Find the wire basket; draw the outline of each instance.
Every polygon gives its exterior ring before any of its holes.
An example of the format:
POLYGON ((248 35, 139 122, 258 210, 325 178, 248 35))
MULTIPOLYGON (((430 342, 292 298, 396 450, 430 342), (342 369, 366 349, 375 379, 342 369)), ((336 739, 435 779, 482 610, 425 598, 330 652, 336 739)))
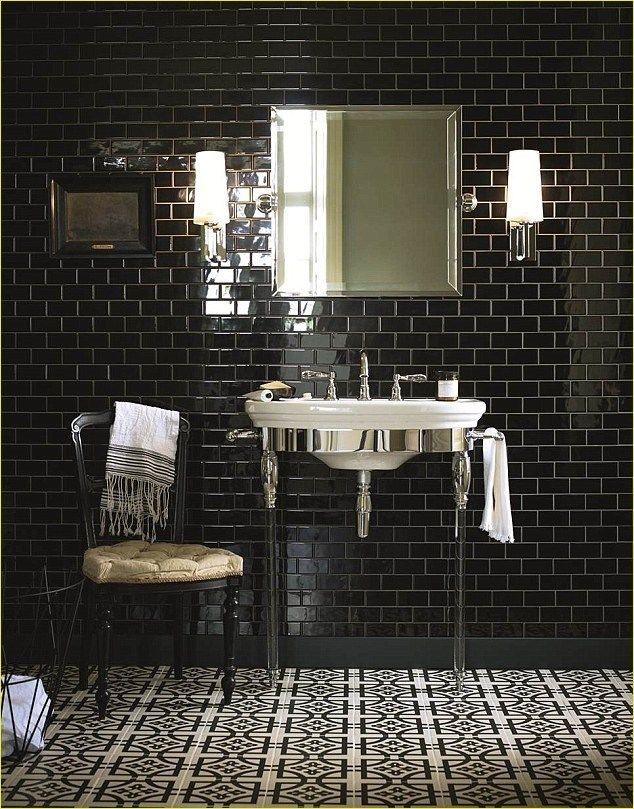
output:
POLYGON ((36 585, 21 589, 4 600, 1 687, 3 759, 10 761, 19 761, 29 753, 36 753, 43 748, 47 729, 51 721, 62 683, 69 649, 83 589, 83 578, 77 574, 49 570, 45 567, 36 577, 36 585))

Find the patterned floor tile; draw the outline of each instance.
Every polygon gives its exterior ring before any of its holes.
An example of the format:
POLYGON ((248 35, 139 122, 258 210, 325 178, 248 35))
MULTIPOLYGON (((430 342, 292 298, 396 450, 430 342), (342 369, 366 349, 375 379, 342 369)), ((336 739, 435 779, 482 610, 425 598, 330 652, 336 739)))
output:
POLYGON ((335 737, 325 736, 307 736, 303 734, 284 734, 277 745, 280 755, 289 755, 296 754, 314 757, 337 757, 348 753, 348 737, 342 734, 335 737))
POLYGON ((163 752, 150 756, 143 752, 127 753, 115 754, 109 761, 109 771, 113 778, 133 778, 137 775, 146 778, 152 778, 156 776, 168 776, 175 779, 187 765, 187 754, 183 753, 163 752))
POLYGON ((346 782, 337 783, 333 781, 304 780, 288 784, 276 783, 269 799, 259 805, 294 806, 335 806, 346 805, 346 782))
POLYGON ((141 775, 121 777, 111 775, 96 786, 93 790, 92 796, 82 805, 91 806, 123 806, 127 807, 138 806, 163 806, 169 803, 170 797, 174 790, 174 779, 169 776, 162 776, 146 777, 141 775))
POLYGON ((58 775, 54 769, 50 769, 40 766, 36 774, 9 783, 5 780, 3 784, 3 794, 2 803, 6 806, 24 806, 29 807, 52 806, 76 806, 85 794, 90 783, 90 779, 86 777, 58 775))
POLYGON ((234 756, 230 757, 223 751, 219 751, 214 754, 210 753, 205 753, 195 756, 190 767, 190 776, 195 779, 220 777, 233 781, 261 779, 266 771, 267 763, 266 756, 242 753, 240 757, 234 756))
MULTIPOLYGON (((188 731, 181 731, 173 730, 167 735, 158 735, 152 727, 142 727, 116 745, 122 753, 130 753, 139 752, 145 755, 156 756, 171 752, 184 752, 195 746, 196 739, 194 734, 188 731)), ((111 745, 110 749, 115 746, 111 745)))
POLYGON ((227 782, 221 775, 201 778, 195 777, 190 780, 180 794, 178 801, 171 805, 202 805, 206 806, 257 805, 261 782, 259 778, 249 779, 242 779, 238 782, 227 782))
POLYGON ((175 681, 167 668, 143 669, 122 666, 111 671, 112 703, 108 718, 101 722, 95 714, 94 693, 75 691, 76 672, 69 672, 42 754, 4 768, 3 806, 288 806, 631 806, 631 719, 629 673, 610 671, 470 671, 465 693, 456 696, 451 672, 420 670, 287 670, 275 689, 269 688, 262 670, 240 671, 233 705, 221 706, 220 671, 190 668, 183 680, 175 681))
MULTIPOLYGON (((501 785, 495 782, 485 782, 467 785, 450 785, 448 792, 450 803, 445 802, 441 805, 498 807, 547 805, 526 797, 517 784, 501 785)), ((572 805, 576 806, 581 804, 569 804, 563 803, 559 805, 572 805)))

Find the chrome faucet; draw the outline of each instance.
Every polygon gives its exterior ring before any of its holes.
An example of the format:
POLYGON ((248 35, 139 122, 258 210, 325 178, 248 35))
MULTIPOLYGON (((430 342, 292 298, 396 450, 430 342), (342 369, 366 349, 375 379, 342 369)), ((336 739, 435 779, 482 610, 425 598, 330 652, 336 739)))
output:
POLYGON ((427 381, 427 375, 420 373, 422 374, 410 374, 408 375, 394 374, 393 379, 393 384, 391 394, 391 401, 402 401, 402 395, 400 385, 400 381, 406 381, 419 383, 427 381))
POLYGON ((358 398, 359 401, 367 401, 371 400, 368 381, 369 379, 369 367, 366 353, 363 350, 360 355, 360 390, 358 398))
POLYGON ((328 384, 326 394, 324 398, 327 401, 335 401, 338 399, 335 382, 336 378, 336 373, 331 366, 328 373, 314 370, 302 370, 301 374, 301 378, 314 380, 323 379, 328 379, 328 384))

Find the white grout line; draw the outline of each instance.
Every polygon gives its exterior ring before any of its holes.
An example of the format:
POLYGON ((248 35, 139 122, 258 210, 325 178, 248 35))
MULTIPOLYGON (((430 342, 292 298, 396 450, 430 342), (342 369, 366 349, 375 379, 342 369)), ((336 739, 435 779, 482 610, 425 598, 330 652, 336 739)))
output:
POLYGON ((485 702, 491 711, 491 715, 496 734, 500 737, 504 745, 506 754, 511 765, 514 777, 519 786, 523 798, 530 805, 531 799, 539 804, 539 795, 533 784, 531 777, 526 771, 523 758, 518 749, 517 744, 495 690, 495 672, 484 671, 481 681, 482 693, 481 701, 485 702))
MULTIPOLYGON (((552 672, 544 671, 545 679, 549 686, 569 725, 589 760, 596 769, 609 794, 615 796, 620 794, 622 786, 614 777, 604 758, 596 747, 593 737, 587 731, 582 720, 571 704, 552 672)), ((608 677, 608 681, 612 682, 612 678, 608 677)))
POLYGON ((280 745, 283 738, 288 717, 288 710, 293 680, 297 673, 298 669, 282 669, 276 688, 276 692, 278 700, 278 705, 275 711, 274 721, 269 743, 269 748, 266 759, 258 797, 255 806, 269 806, 273 804, 273 796, 276 780, 276 770, 278 765, 280 752, 280 745))
MULTIPOLYGON (((348 686, 349 698, 347 719, 348 723, 346 769, 346 788, 347 792, 346 799, 348 805, 357 806, 361 801, 360 782, 361 777, 360 738, 360 675, 358 669, 350 669, 348 675, 348 686)), ((341 721, 346 721, 344 716, 341 721)), ((342 701, 342 710, 344 704, 342 701)))
POLYGON ((430 713, 423 673, 422 669, 413 669, 413 676, 416 699, 419 711, 419 721, 423 731, 423 735, 430 766, 433 789, 439 806, 450 805, 445 802, 448 797, 446 793, 446 780, 433 719, 430 713))
MULTIPOLYGON (((103 783, 103 772, 121 752, 122 746, 132 733, 136 720, 142 716, 144 707, 150 698, 154 695, 162 681, 169 672, 169 666, 155 667, 137 705, 130 716, 126 717, 123 729, 116 733, 116 740, 104 758, 99 770, 92 778, 87 788, 75 805, 79 807, 89 806, 93 796, 103 783)), ((91 690, 87 695, 87 699, 94 699, 94 695, 91 690)), ((108 708, 113 709, 112 693, 108 708)), ((108 719, 100 720, 104 727, 107 725, 108 719)))
POLYGON ((217 713, 223 697, 221 686, 222 670, 216 677, 210 698, 199 727, 196 732, 194 741, 187 753, 183 766, 174 783, 173 792, 167 805, 172 806, 177 805, 179 797, 190 781, 192 768, 198 756, 205 737, 209 734, 209 725, 213 717, 217 713))

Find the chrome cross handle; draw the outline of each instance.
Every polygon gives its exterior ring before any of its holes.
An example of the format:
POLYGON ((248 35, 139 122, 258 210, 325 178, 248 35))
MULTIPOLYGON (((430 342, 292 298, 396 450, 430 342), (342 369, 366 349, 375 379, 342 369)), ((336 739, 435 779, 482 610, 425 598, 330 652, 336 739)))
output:
POLYGON ((400 385, 400 381, 418 382, 423 382, 427 381, 427 376, 424 374, 412 374, 406 375, 394 374, 393 379, 393 384, 391 394, 391 401, 402 401, 402 395, 400 385))
POLYGON ((338 400, 335 382, 336 378, 336 372, 331 368, 329 372, 318 371, 306 369, 301 372, 301 378, 307 380, 328 379, 328 385, 325 397, 324 397, 326 401, 334 401, 338 400))

